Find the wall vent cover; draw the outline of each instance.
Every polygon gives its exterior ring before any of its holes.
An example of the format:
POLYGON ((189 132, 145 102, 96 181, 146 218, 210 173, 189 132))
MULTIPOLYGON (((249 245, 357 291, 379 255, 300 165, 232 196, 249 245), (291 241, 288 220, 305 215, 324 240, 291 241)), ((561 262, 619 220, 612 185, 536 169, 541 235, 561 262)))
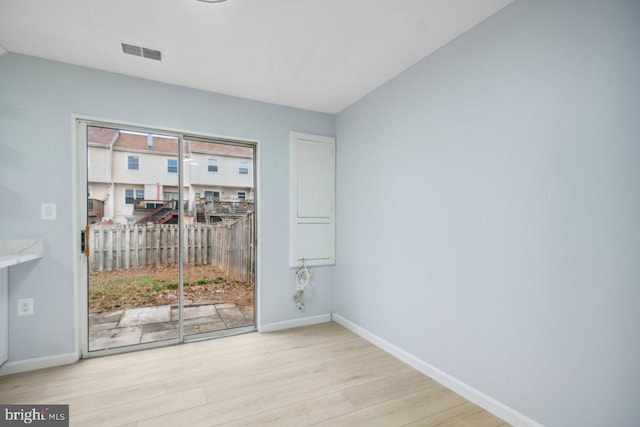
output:
POLYGON ((123 53, 155 60, 161 61, 162 57, 161 51, 143 47, 129 44, 125 43, 121 43, 122 47, 123 53))

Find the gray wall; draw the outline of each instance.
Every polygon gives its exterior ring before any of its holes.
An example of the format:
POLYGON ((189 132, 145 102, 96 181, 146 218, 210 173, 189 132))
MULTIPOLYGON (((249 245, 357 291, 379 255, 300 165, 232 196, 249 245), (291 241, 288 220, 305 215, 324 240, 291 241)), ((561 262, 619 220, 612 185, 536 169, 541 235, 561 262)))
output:
POLYGON ((326 313, 331 311, 331 269, 316 269, 315 294, 306 304, 305 312, 297 312, 291 297, 295 290, 294 274, 288 267, 288 225, 288 183, 289 131, 293 130, 330 136, 334 136, 334 116, 283 107, 204 92, 13 54, 0 55, 0 239, 43 238, 46 242, 46 256, 37 262, 14 267, 10 271, 10 361, 74 352, 73 338, 72 205, 72 113, 186 130, 256 139, 260 140, 261 154, 262 227, 258 237, 262 243, 262 304, 261 321, 267 323, 326 313), (16 299, 25 297, 35 297, 35 315, 16 317, 16 299), (58 221, 40 221, 40 202, 55 202, 58 207, 58 221))
POLYGON ((334 272, 334 311, 361 326, 535 420, 549 426, 636 426, 640 417, 640 1, 519 0, 337 115, 337 265, 334 272))

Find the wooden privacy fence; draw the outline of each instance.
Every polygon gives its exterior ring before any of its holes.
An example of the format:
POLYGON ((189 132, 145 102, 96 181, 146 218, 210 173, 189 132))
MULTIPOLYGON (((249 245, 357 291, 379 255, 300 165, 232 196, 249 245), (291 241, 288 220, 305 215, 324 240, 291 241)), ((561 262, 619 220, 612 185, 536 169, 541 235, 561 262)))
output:
MULTIPOLYGON (((179 252, 178 225, 155 224, 150 226, 144 225, 91 225, 88 239, 90 254, 88 261, 89 272, 177 265, 179 252)), ((227 274, 231 279, 243 281, 254 281, 254 227, 253 212, 240 219, 228 225, 213 225, 199 224, 185 226, 184 247, 185 264, 210 264, 227 274)))

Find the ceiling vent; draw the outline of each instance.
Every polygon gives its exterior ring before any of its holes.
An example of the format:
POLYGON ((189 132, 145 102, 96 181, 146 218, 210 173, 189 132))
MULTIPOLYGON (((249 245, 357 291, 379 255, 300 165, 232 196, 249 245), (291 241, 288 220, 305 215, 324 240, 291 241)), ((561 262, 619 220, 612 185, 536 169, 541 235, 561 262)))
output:
POLYGON ((122 47, 123 53, 140 57, 161 61, 162 57, 161 51, 124 43, 121 43, 122 47))

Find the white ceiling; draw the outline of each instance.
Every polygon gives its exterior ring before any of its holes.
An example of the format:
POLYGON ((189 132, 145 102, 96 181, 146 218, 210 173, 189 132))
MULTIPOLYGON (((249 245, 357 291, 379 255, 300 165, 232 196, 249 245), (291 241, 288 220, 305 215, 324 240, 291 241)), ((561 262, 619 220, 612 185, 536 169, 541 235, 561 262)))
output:
POLYGON ((338 112, 508 4, 513 0, 229 0, 224 3, 209 4, 191 0, 0 0, 0 44, 5 50, 158 81, 283 105, 330 113, 338 112), (122 54, 121 41, 163 51, 162 62, 122 54))

